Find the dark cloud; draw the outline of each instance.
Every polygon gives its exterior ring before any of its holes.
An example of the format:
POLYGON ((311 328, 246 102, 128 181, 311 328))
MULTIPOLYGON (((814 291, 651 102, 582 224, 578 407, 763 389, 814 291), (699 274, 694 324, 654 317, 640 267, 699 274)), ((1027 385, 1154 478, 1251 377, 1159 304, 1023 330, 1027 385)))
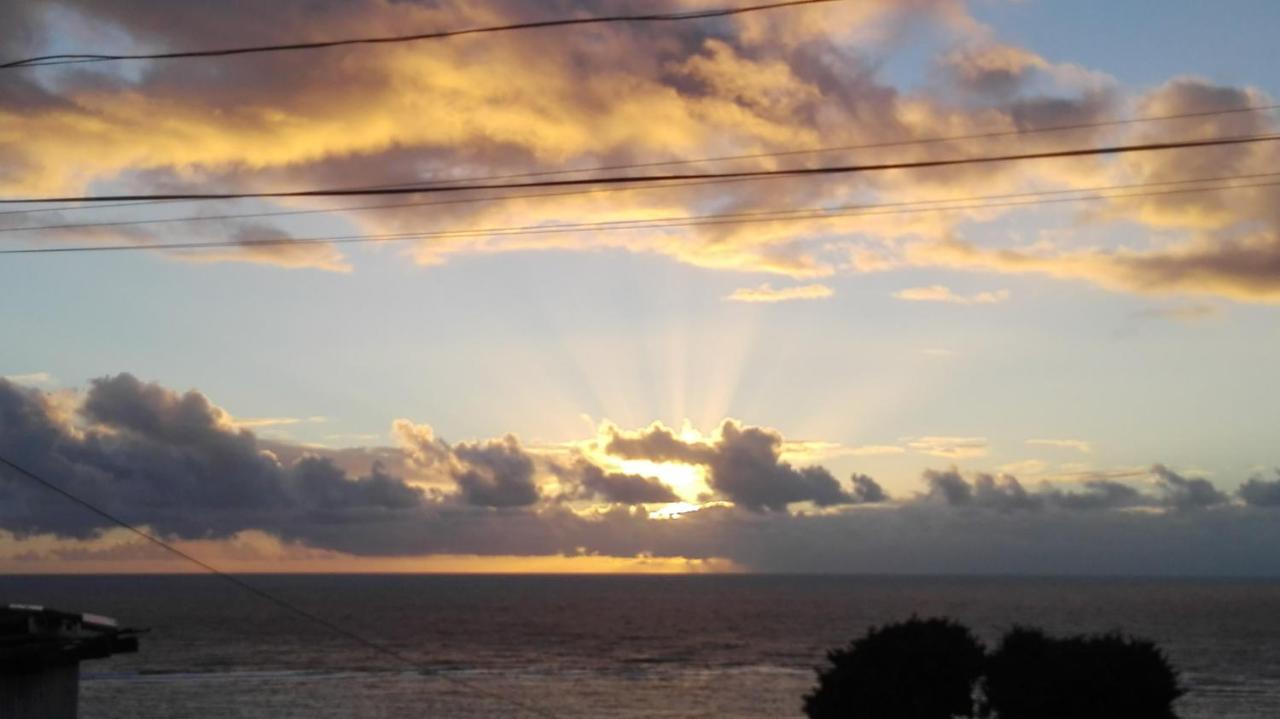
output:
MULTIPOLYGON (((1016 99, 1009 104, 1009 114, 1018 130, 1029 131, 1047 128, 1103 122, 1115 116, 1117 108, 1116 98, 1105 92, 1093 92, 1078 98, 1052 97, 1042 96, 1016 99)), ((1062 136, 1058 134, 1058 142, 1062 141, 1062 136)))
POLYGON ((1239 496, 1247 505, 1255 507, 1280 507, 1280 469, 1276 469, 1276 480, 1266 480, 1259 476, 1253 476, 1241 485, 1238 491, 1239 496))
POLYGON ((969 481, 954 467, 948 470, 926 470, 921 476, 927 488, 920 500, 952 507, 969 507, 1007 512, 1026 510, 1057 509, 1077 511, 1103 511, 1145 506, 1150 507, 1164 506, 1181 509, 1197 506, 1210 506, 1226 498, 1204 479, 1185 480, 1159 465, 1151 471, 1159 475, 1160 470, 1176 479, 1161 480, 1164 490, 1161 496, 1145 494, 1129 485, 1106 479, 1095 479, 1082 482, 1079 489, 1063 489, 1047 485, 1035 491, 1030 491, 1014 476, 1005 474, 997 475, 978 473, 969 481))
POLYGON ((1177 516, 1147 512, 958 512, 934 503, 911 503, 895 511, 854 511, 847 514, 792 516, 765 514, 753 524, 727 511, 717 515, 700 511, 679 520, 692 520, 682 540, 705 542, 708 555, 742 559, 750 567, 764 571, 956 573, 1082 574, 1219 576, 1273 574, 1280 570, 1280 556, 1273 550, 1280 538, 1280 526, 1269 513, 1202 512, 1177 516))
POLYGON ((709 445, 685 442, 677 437, 672 430, 660 425, 655 425, 642 432, 631 434, 614 431, 605 449, 609 454, 626 459, 641 459, 657 462, 676 462, 692 464, 707 464, 715 455, 715 449, 709 445))
POLYGON ((781 459, 783 441, 780 434, 763 428, 745 426, 727 419, 720 427, 717 437, 713 443, 686 442, 678 438, 668 429, 656 426, 637 434, 628 435, 615 430, 605 450, 622 458, 680 462, 705 465, 708 469, 708 485, 738 506, 754 511, 785 511, 789 504, 808 501, 822 507, 856 503, 860 500, 846 491, 829 471, 819 466, 796 468, 781 459))
POLYGON ((462 465, 453 471, 462 499, 473 506, 494 507, 525 507, 535 504, 540 497, 534 481, 535 466, 532 458, 523 450, 515 436, 508 435, 500 440, 457 444, 452 451, 462 465))
POLYGON ((864 474, 853 474, 851 478, 852 491, 851 495, 860 503, 879 503, 889 501, 890 497, 874 479, 864 474))
POLYGON ((669 487, 656 478, 622 473, 608 472, 593 463, 580 459, 569 467, 561 468, 561 477, 577 487, 577 496, 600 499, 607 502, 626 504, 661 503, 669 503, 679 501, 679 496, 669 487))
POLYGON ((330 460, 313 456, 305 456, 291 467, 290 478, 296 487, 298 495, 306 497, 308 502, 319 509, 338 511, 359 507, 373 507, 393 510, 414 508, 423 501, 422 490, 407 485, 399 479, 386 473, 382 465, 376 461, 368 477, 350 477, 330 460))
POLYGON ((459 443, 452 446, 437 437, 429 426, 398 420, 392 427, 408 458, 407 465, 439 480, 452 481, 457 487, 457 499, 468 506, 500 508, 529 507, 541 499, 536 482, 537 462, 522 446, 516 436, 508 435, 498 439, 459 443))
POLYGON ((1029 494, 1016 477, 1005 475, 994 476, 987 474, 980 474, 974 480, 974 503, 979 506, 995 509, 999 511, 1034 510, 1043 507, 1043 501, 1040 497, 1029 494))
POLYGON ((927 470, 921 475, 928 487, 926 497, 940 500, 951 506, 966 506, 973 502, 973 490, 969 483, 962 477, 957 469, 953 468, 947 471, 927 470))
POLYGON ((1155 477, 1165 505, 1176 510, 1194 510, 1217 506, 1227 502, 1229 497, 1204 478, 1189 478, 1181 475, 1161 464, 1155 464, 1151 470, 1155 477))
POLYGON ((1084 491, 1070 491, 1050 490, 1044 495, 1047 502, 1053 506, 1071 510, 1099 510, 1123 508, 1151 504, 1150 500, 1142 495, 1139 491, 1128 485, 1110 480, 1090 480, 1083 483, 1084 491))
MULTIPOLYGON (((95 380, 78 399, 0 381, 0 453, 105 509, 170 537, 216 539, 255 529, 305 547, 362 555, 405 556, 439 553, 529 555, 593 553, 609 556, 721 558, 761 571, 1263 574, 1280 572, 1280 528, 1271 512, 1251 508, 1280 504, 1280 479, 1253 478, 1239 489, 1246 506, 1232 503, 1206 480, 1185 477, 1159 464, 1153 470, 1159 491, 1148 494, 1110 480, 1094 479, 1077 488, 1028 490, 1012 476, 979 474, 965 478, 956 469, 924 472, 925 494, 876 512, 853 505, 839 512, 793 513, 782 511, 791 502, 861 504, 888 500, 876 481, 855 474, 847 491, 822 467, 795 468, 780 459, 781 436, 770 430, 727 423, 712 441, 694 443, 648 430, 622 435, 631 451, 659 445, 668 455, 700 458, 716 488, 738 506, 708 506, 674 520, 652 519, 643 508, 622 505, 671 499, 670 489, 650 478, 605 471, 580 455, 554 460, 532 454, 513 437, 449 445, 423 425, 398 423, 402 460, 392 465, 393 450, 308 450, 280 442, 264 444, 199 392, 177 392, 124 374, 95 380), (569 501, 540 492, 536 479, 540 472, 555 472, 565 489, 617 504, 604 511, 576 512, 569 501), (390 465, 435 479, 431 492, 388 471, 390 465), (1139 505, 1156 511, 1116 511, 1139 505), (1215 511, 1178 511, 1211 506, 1215 511)), ((0 483, 0 529, 22 538, 36 533, 88 539, 111 525, 65 499, 6 473, 0 483)), ((67 551, 96 551, 92 542, 67 551)))
MULTIPOLYGON (((304 456, 287 466, 261 447, 253 433, 235 428, 227 414, 198 392, 179 393, 123 374, 94 380, 76 410, 79 416, 67 416, 49 395, 0 380, 0 450, 6 456, 124 519, 147 524, 162 532, 181 537, 223 536, 249 528, 283 532, 317 512, 348 517, 412 510, 424 500, 422 491, 386 474, 376 464, 368 477, 352 477, 325 458, 304 456)), ((0 526, 16 532, 86 536, 111 525, 41 488, 10 481, 4 483, 5 502, 0 507, 0 526)))
POLYGON ((991 509, 1004 512, 1022 510, 1040 509, 1044 503, 1042 496, 1030 494, 1014 476, 1003 474, 997 476, 981 473, 975 476, 972 483, 965 480, 955 467, 946 471, 926 470, 922 476, 928 488, 925 498, 929 500, 940 501, 949 506, 991 509))

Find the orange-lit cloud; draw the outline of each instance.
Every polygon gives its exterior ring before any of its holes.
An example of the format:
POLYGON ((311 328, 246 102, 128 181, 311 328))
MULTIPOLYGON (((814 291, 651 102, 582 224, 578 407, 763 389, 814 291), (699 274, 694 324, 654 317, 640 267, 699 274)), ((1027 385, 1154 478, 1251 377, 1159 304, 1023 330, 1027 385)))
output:
MULTIPOLYGON (((124 188, 353 186, 400 179, 470 177, 717 155, 741 155, 1021 128, 1092 118, 1111 107, 1105 92, 1066 87, 1067 96, 975 110, 933 97, 897 92, 843 44, 847 42, 890 42, 904 20, 924 20, 970 44, 951 64, 987 72, 1051 67, 1030 51, 999 45, 957 3, 941 2, 840 4, 714 23, 683 23, 658 34, 640 26, 606 26, 589 33, 556 33, 558 52, 547 52, 547 33, 504 36, 502 42, 457 41, 219 60, 220 72, 194 78, 169 64, 143 68, 136 82, 53 74, 57 96, 36 92, 0 108, 0 165, 25 170, 0 174, 8 193, 78 192, 94 183, 124 188)), ((875 200, 890 202, 955 196, 958 182, 979 177, 990 192, 1014 191, 1051 178, 1076 183, 1101 176, 1097 162, 1077 161, 1067 166, 961 169, 814 180, 794 179, 528 198, 346 214, 344 220, 371 234, 536 226, 536 234, 476 233, 413 243, 409 254, 423 265, 440 265, 453 256, 546 249, 618 248, 657 253, 704 268, 813 278, 891 265, 900 239, 943 235, 958 221, 1001 215, 998 211, 971 210, 931 214, 824 217, 799 223, 755 221, 684 228, 567 230, 562 225, 656 219, 718 212, 734 214, 875 200)), ((521 3, 412 5, 369 0, 302 13, 284 4, 262 11, 251 40, 264 42, 301 36, 376 35, 394 29, 508 22, 544 16, 537 7, 521 3)), ((68 16, 120 28, 140 42, 163 32, 165 42, 205 46, 250 41, 230 10, 156 3, 131 13, 67 0, 68 16)), ((283 266, 348 272, 352 266, 344 252, 329 246, 254 243, 257 238, 289 239, 289 230, 261 225, 209 226, 209 234, 231 233, 243 247, 177 255, 194 260, 267 262, 283 266)), ((867 150, 858 159, 922 159, 990 150, 979 141, 867 150)), ((765 169, 846 160, 849 153, 786 157, 749 157, 731 162, 730 169, 765 169)), ((152 243, 158 236, 151 229, 121 234, 125 242, 152 243)), ((101 241, 103 233, 76 231, 51 238, 101 241)), ((287 206, 341 206, 340 202, 300 201, 287 206)), ((1050 146, 1053 138, 1031 137, 1027 147, 1050 146)))
MULTIPOLYGON (((1100 73, 1000 42, 957 2, 869 2, 745 16, 726 23, 600 27, 588 33, 556 32, 558 52, 547 52, 546 33, 511 34, 496 41, 459 41, 218 60, 218 72, 191 74, 189 65, 146 65, 126 82, 106 66, 81 74, 45 70, 41 86, 27 80, 0 105, 0 187, 9 194, 80 192, 92 186, 132 190, 239 187, 272 189, 486 176, 722 155, 745 156, 726 164, 654 166, 655 172, 713 169, 770 169, 847 161, 916 160, 988 153, 1014 143, 1026 150, 1266 131, 1275 125, 1263 112, 1033 135, 770 157, 759 154, 1093 123, 1120 115, 1129 99, 1142 114, 1175 114, 1266 103, 1261 92, 1182 78, 1133 98, 1100 73), (936 62, 954 93, 904 92, 887 83, 847 43, 892 47, 903 21, 931 23, 955 42, 936 62)), ((1081 216, 1081 223, 1131 222, 1188 236, 1183 243, 1149 248, 967 246, 956 228, 1033 210, 973 207, 829 216, 794 222, 759 217, 759 211, 959 198, 980 186, 988 194, 1265 171, 1276 164, 1275 147, 1255 146, 861 175, 575 193, 559 192, 498 202, 460 202, 334 214, 361 233, 475 231, 409 243, 408 255, 428 267, 461 255, 535 250, 616 248, 659 255, 712 270, 764 272, 800 279, 919 265, 1083 279, 1122 291, 1203 294, 1253 301, 1275 301, 1275 188, 1109 200, 1081 216), (751 220, 635 229, 616 224, 579 230, 574 225, 678 218, 715 213, 751 220), (533 228, 533 233, 495 232, 502 227, 533 228)), ((231 9, 153 2, 136 11, 63 0, 70 19, 118 28, 137 41, 202 46, 492 23, 542 18, 542 9, 523 3, 417 5, 370 0, 308 11, 282 3, 265 11, 249 37, 231 9)), ((203 224, 196 236, 238 238, 242 247, 173 255, 195 261, 244 261, 345 272, 355 268, 344 249, 289 242, 298 231, 257 221, 203 224)), ((46 237, 53 242, 156 242, 163 233, 150 229, 65 230, 46 237)), ((18 17, 11 25, 35 28, 14 47, 38 47, 48 17, 18 17)), ((818 297, 817 290, 792 288, 738 295, 756 300, 818 297)), ((275 203, 285 209, 339 207, 351 202, 314 200, 275 203)))
POLYGON ((1088 454, 1092 452, 1092 446, 1090 442, 1078 439, 1052 439, 1043 438, 1039 439, 1030 439, 1026 440, 1025 444, 1076 450, 1081 453, 1088 454))
MULTIPOLYGON (((742 566, 728 559, 645 556, 623 557, 588 554, 562 554, 538 556, 466 554, 439 554, 409 557, 369 557, 311 548, 295 542, 285 542, 261 531, 249 530, 223 540, 190 540, 173 542, 178 549, 230 573, 328 573, 567 574, 659 574, 734 573, 744 571, 742 566)), ((21 538, 0 530, 0 570, 25 574, 112 573, 134 574, 199 572, 199 568, 124 530, 111 530, 91 540, 68 539, 45 535, 21 538)))
POLYGON ((749 303, 772 303, 802 300, 810 300, 823 299, 833 296, 834 292, 830 287, 820 284, 815 284, 778 288, 774 288, 768 282, 754 288, 739 288, 725 298, 730 301, 749 303))
POLYGON ((924 436, 911 439, 907 442, 907 446, 912 450, 933 456, 956 459, 984 457, 988 452, 989 444, 986 438, 979 437, 931 436, 924 436))
POLYGON ((1011 293, 1007 290, 984 291, 969 295, 957 295, 948 287, 941 285, 932 285, 925 287, 908 288, 893 293, 895 298, 908 301, 925 302, 936 302, 956 304, 994 304, 1003 302, 1009 299, 1011 293))
POLYGON ((1237 238, 1216 240, 1204 237, 1167 249, 1156 250, 1100 249, 1074 251, 1002 249, 986 249, 955 239, 910 248, 909 255, 920 264, 1016 274, 1033 273, 1064 279, 1085 280, 1113 290, 1153 295, 1211 295, 1245 302, 1280 303, 1280 276, 1274 270, 1280 266, 1280 237, 1263 232, 1237 238))

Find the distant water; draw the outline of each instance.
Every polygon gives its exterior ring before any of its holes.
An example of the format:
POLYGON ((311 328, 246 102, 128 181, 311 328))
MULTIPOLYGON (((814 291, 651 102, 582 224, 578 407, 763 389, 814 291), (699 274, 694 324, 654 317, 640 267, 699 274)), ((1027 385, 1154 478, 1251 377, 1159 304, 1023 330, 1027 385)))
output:
POLYGON ((456 681, 538 705, 561 717, 795 717, 827 648, 847 642, 870 626, 919 614, 958 617, 989 641, 1016 622, 1063 632, 1122 630, 1155 639, 1168 651, 1192 691, 1178 708, 1185 719, 1280 717, 1280 582, 1243 581, 735 576, 615 577, 382 576, 251 576, 251 581, 337 623, 420 658, 430 672, 417 674, 210 577, 0 577, 0 602, 29 602, 114 616, 131 625, 151 627, 139 653, 86 664, 82 692, 83 719, 170 719, 328 717, 374 718, 520 716, 513 708, 456 681))

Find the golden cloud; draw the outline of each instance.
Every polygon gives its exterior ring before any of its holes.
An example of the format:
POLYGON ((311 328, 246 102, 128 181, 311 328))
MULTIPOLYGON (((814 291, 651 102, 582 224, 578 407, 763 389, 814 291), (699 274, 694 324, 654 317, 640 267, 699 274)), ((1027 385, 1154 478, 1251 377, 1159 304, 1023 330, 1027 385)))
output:
POLYGON ((724 298, 729 301, 751 303, 772 303, 802 300, 813 300, 830 298, 834 293, 830 287, 822 284, 814 284, 780 288, 774 288, 768 282, 754 288, 739 288, 724 298))
POLYGON ((941 285, 932 285, 925 287, 907 288, 894 293, 895 298, 908 301, 925 302, 938 302, 956 304, 996 304, 1008 300, 1011 295, 1008 290, 984 291, 969 295, 957 295, 949 287, 941 285))
MULTIPOLYGON (((1064 132, 780 156, 769 153, 1085 125, 1119 115, 1125 99, 1111 79, 1085 68, 1049 62, 1028 49, 1000 43, 956 1, 877 1, 745 16, 724 23, 601 27, 580 33, 539 33, 504 35, 500 41, 455 41, 218 60, 215 71, 193 73, 190 65, 148 65, 129 78, 112 72, 48 72, 0 100, 0 190, 11 195, 82 192, 103 187, 133 190, 233 187, 264 190, 517 174, 718 156, 740 157, 730 163, 656 166, 654 172, 717 169, 763 170, 846 161, 919 160, 990 153, 1014 142, 1023 150, 1268 132, 1276 123, 1262 111, 1064 132), (940 58, 964 101, 930 91, 904 93, 878 77, 874 65, 850 50, 870 44, 892 45, 904 18, 935 24, 959 48, 940 58), (1038 72, 1052 80, 1052 94, 1032 94, 1023 79, 1038 72)), ((763 272, 802 280, 916 265, 1085 280, 1125 292, 1211 295, 1244 301, 1275 302, 1280 296, 1280 204, 1275 187, 1110 199, 1080 217, 1081 226, 1106 228, 1122 222, 1178 236, 1173 245, 1028 248, 1010 243, 976 246, 957 239, 959 228, 1034 209, 971 206, 832 216, 797 222, 761 218, 687 226, 573 228, 582 224, 963 198, 961 188, 982 187, 985 194, 1262 173, 1278 165, 1280 148, 1257 145, 903 172, 601 191, 367 212, 335 212, 335 220, 368 234, 475 230, 474 234, 414 240, 408 256, 428 267, 461 255, 556 249, 615 249, 656 254, 712 270, 763 272), (494 232, 499 227, 535 228, 525 233, 494 232)), ((227 8, 149 1, 129 12, 117 7, 68 5, 71 14, 147 42, 205 46, 512 22, 538 17, 538 7, 527 3, 421 5, 370 0, 304 12, 282 3, 263 10, 250 34, 227 8)), ((285 222, 277 226, 213 224, 203 232, 240 238, 241 247, 179 256, 200 261, 250 261, 290 267, 350 272, 352 262, 336 247, 287 242, 299 232, 285 222)), ((1266 104, 1262 92, 1180 77, 1135 99, 1140 115, 1168 115, 1266 104)), ((118 234, 84 228, 51 235, 54 242, 156 242, 150 229, 118 234)), ((800 288, 743 290, 732 298, 750 301, 819 298, 823 284, 800 288)), ((1000 292, 961 298, 933 287, 906 289, 902 298, 989 304, 1006 298, 1000 292)), ((337 200, 276 202, 282 208, 341 208, 337 200)))

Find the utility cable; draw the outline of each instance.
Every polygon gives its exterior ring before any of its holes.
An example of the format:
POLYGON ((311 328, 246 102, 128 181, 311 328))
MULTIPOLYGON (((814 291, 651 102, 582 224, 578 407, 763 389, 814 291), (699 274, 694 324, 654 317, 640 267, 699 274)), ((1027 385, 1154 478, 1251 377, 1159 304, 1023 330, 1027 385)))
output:
POLYGON ((793 222, 852 216, 872 216, 990 209, 1064 203, 1179 195, 1194 193, 1280 186, 1280 181, 1212 187, 1178 188, 1158 191, 1043 198, 1039 196, 1085 192, 1090 190, 1062 190, 896 203, 871 204, 687 216, 551 225, 546 224, 401 233, 298 238, 273 238, 258 240, 228 240, 116 245, 53 246, 0 250, 0 255, 77 253, 155 250, 192 250, 226 248, 254 249, 258 247, 377 243, 415 240, 538 235, 549 234, 682 228, 715 225, 735 225, 768 222, 793 222), (1034 199, 986 202, 990 199, 1029 197, 1034 199))
POLYGON ((921 169, 1032 160, 1068 158, 1247 144, 1280 140, 1279 134, 1266 134, 1098 147, 1011 154, 914 161, 767 170, 673 174, 608 176, 597 178, 550 180, 520 183, 433 185, 379 189, 334 189, 263 192, 143 194, 0 199, 0 204, 52 202, 113 202, 143 200, 212 200, 260 198, 320 197, 419 194, 428 194, 482 190, 495 190, 606 185, 709 179, 761 178, 819 176, 893 170, 921 169))
POLYGON ((385 36, 227 48, 208 50, 137 54, 56 54, 27 58, 0 64, 0 69, 12 69, 70 64, 96 63, 129 60, 161 60, 185 58, 204 58, 263 53, 321 49, 341 46, 387 44, 435 40, 470 35, 486 34, 565 26, 642 22, 670 22, 718 18, 762 11, 835 2, 842 0, 790 0, 790 1, 739 7, 672 13, 657 13, 558 19, 405 35, 385 36))
MULTIPOLYGON (((576 168, 523 172, 439 180, 431 183, 485 182, 498 180, 674 166, 753 159, 760 159, 931 144, 966 140, 1029 136, 1038 134, 1132 124, 1254 112, 1269 112, 1280 108, 1280 103, 1220 110, 1192 112, 1039 127, 902 140, 892 140, 805 149, 750 153, 576 168)), ((0 211, 0 215, 79 211, 84 210, 178 203, 182 200, 147 200, 130 202, 94 204, 77 207, 56 207, 0 211)), ((419 179, 390 185, 342 189, 377 189, 421 185, 426 183, 419 179)))
MULTIPOLYGON (((267 218, 350 212, 360 212, 485 203, 521 199, 532 199, 587 195, 621 191, 663 189, 745 182, 757 178, 747 178, 723 181, 715 180, 693 182, 648 185, 637 187, 614 187, 560 192, 538 193, 371 205, 362 205, 328 208, 237 213, 217 215, 97 222, 54 224, 0 228, 0 234, 5 233, 100 228, 267 218)), ((1096 187, 1042 191, 1012 195, 1020 197, 1030 194, 1057 194, 1069 192, 1095 192, 1158 186, 1266 178, 1280 176, 1280 172, 1244 174, 1125 184, 1096 187)), ((1009 196, 986 196, 980 199, 1004 199, 1009 196)))

